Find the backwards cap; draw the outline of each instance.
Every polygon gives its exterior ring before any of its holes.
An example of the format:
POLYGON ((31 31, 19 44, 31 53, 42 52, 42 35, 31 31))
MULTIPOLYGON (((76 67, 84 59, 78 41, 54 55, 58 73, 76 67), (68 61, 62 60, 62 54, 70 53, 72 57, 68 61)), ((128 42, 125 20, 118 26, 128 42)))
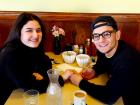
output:
POLYGON ((117 31, 118 31, 118 27, 116 21, 112 18, 114 17, 108 16, 100 16, 97 18, 96 19, 92 24, 92 28, 93 30, 99 27, 104 26, 110 26, 117 31), (101 24, 95 25, 100 22, 104 22, 101 24))

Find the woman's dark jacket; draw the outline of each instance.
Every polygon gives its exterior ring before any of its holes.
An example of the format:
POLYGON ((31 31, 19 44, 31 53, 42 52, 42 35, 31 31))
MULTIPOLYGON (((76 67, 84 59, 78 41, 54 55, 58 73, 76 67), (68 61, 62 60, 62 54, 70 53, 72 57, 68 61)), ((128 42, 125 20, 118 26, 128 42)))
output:
MULTIPOLYGON (((47 70, 52 68, 52 64, 51 61, 48 56, 46 56, 44 52, 39 49, 35 48, 31 48, 24 45, 21 42, 15 41, 8 44, 1 50, 0 55, 0 105, 3 105, 13 90, 17 88, 22 88, 26 90, 31 89, 35 89, 39 91, 40 93, 45 92, 49 83, 49 79, 47 74, 47 70), (32 75, 33 73, 34 72, 41 74, 44 78, 44 79, 39 81, 35 79, 36 78, 32 75)), ((61 85, 65 84, 63 83, 65 82, 61 79, 63 78, 61 76, 59 79, 61 85)))

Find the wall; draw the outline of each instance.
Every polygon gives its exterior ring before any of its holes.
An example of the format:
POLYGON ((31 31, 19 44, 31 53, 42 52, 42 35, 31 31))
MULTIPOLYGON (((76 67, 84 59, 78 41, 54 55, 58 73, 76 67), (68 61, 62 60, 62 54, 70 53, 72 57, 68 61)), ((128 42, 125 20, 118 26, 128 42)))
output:
MULTIPOLYGON (((44 46, 46 51, 52 51, 52 47, 53 37, 51 31, 53 25, 57 25, 61 27, 65 30, 66 35, 62 43, 62 47, 68 43, 77 44, 84 44, 86 38, 89 38, 92 32, 91 27, 91 22, 95 20, 95 18, 101 15, 110 15, 114 17, 117 22, 122 34, 121 39, 125 40, 126 42, 135 48, 140 51, 140 14, 118 14, 110 13, 106 14, 100 13, 64 13, 66 12, 61 13, 51 12, 53 13, 47 12, 33 12, 41 18, 46 27, 47 35, 47 37, 45 41, 45 46, 44 46)), ((16 18, 21 12, 5 12, 0 11, 0 48, 2 47, 5 40, 6 39, 12 25, 16 18)))
MULTIPOLYGON (((89 36, 91 32, 90 28, 90 24, 97 16, 102 15, 105 13, 111 13, 107 15, 111 15, 115 13, 117 13, 120 15, 114 15, 117 20, 119 25, 122 30, 123 36, 122 36, 126 41, 132 45, 137 49, 140 51, 140 40, 139 42, 140 36, 140 19, 139 15, 140 11, 140 0, 111 0, 0 0, 0 12, 1 17, 0 22, 0 47, 2 46, 4 41, 6 38, 11 27, 13 22, 18 14, 14 12, 15 11, 24 11, 45 12, 45 15, 41 16, 46 23, 46 27, 49 35, 51 34, 49 30, 50 30, 53 24, 57 24, 63 27, 65 27, 68 36, 69 36, 73 36, 76 32, 77 36, 75 40, 77 43, 81 43, 85 38, 89 36), (60 13, 60 14, 54 13, 56 14, 50 12, 60 12, 60 13), (13 11, 13 12, 12 13, 8 13, 8 11, 13 11), (78 13, 80 14, 71 15, 74 13, 78 13), (133 37, 134 32, 136 35, 136 37, 133 37), (50 17, 48 17, 49 12, 51 14, 50 17), (61 15, 61 13, 62 11, 65 14, 61 15), (92 13, 90 14, 82 14, 84 13, 92 13), (128 13, 132 15, 128 15, 125 13, 128 13), (5 15, 6 17, 8 19, 5 19, 5 15), (95 14, 98 13, 97 15, 95 14), (83 39, 80 38, 82 37, 83 39)), ((51 50, 51 44, 48 42, 46 42, 46 45, 50 44, 50 48, 47 48, 47 51, 51 50)), ((72 37, 70 39, 69 37, 65 40, 69 39, 71 43, 72 41, 72 37)), ((49 40, 52 41, 52 38, 49 40)))
POLYGON ((0 11, 33 11, 56 12, 70 12, 87 13, 140 13, 140 0, 0 0, 0 11))

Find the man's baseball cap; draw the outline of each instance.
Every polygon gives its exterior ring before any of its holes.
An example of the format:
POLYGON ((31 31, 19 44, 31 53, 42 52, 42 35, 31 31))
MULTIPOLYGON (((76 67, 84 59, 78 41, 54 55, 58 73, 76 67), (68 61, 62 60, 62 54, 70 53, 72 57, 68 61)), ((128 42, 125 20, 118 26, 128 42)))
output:
POLYGON ((118 31, 118 27, 116 22, 113 17, 109 16, 100 16, 97 18, 96 19, 92 24, 92 28, 93 30, 99 27, 104 26, 111 26, 114 30, 118 31), (98 24, 96 23, 100 23, 98 22, 104 22, 100 24, 98 24))

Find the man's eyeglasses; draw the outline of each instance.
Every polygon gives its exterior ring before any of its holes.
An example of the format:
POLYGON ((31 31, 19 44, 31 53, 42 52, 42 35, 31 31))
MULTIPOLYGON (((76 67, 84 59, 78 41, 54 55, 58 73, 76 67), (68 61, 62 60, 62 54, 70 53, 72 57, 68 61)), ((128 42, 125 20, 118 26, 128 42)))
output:
POLYGON ((106 39, 110 38, 112 33, 117 31, 114 30, 112 31, 106 31, 102 33, 101 34, 97 33, 92 34, 92 38, 94 41, 98 41, 100 38, 101 35, 104 39, 106 39))

